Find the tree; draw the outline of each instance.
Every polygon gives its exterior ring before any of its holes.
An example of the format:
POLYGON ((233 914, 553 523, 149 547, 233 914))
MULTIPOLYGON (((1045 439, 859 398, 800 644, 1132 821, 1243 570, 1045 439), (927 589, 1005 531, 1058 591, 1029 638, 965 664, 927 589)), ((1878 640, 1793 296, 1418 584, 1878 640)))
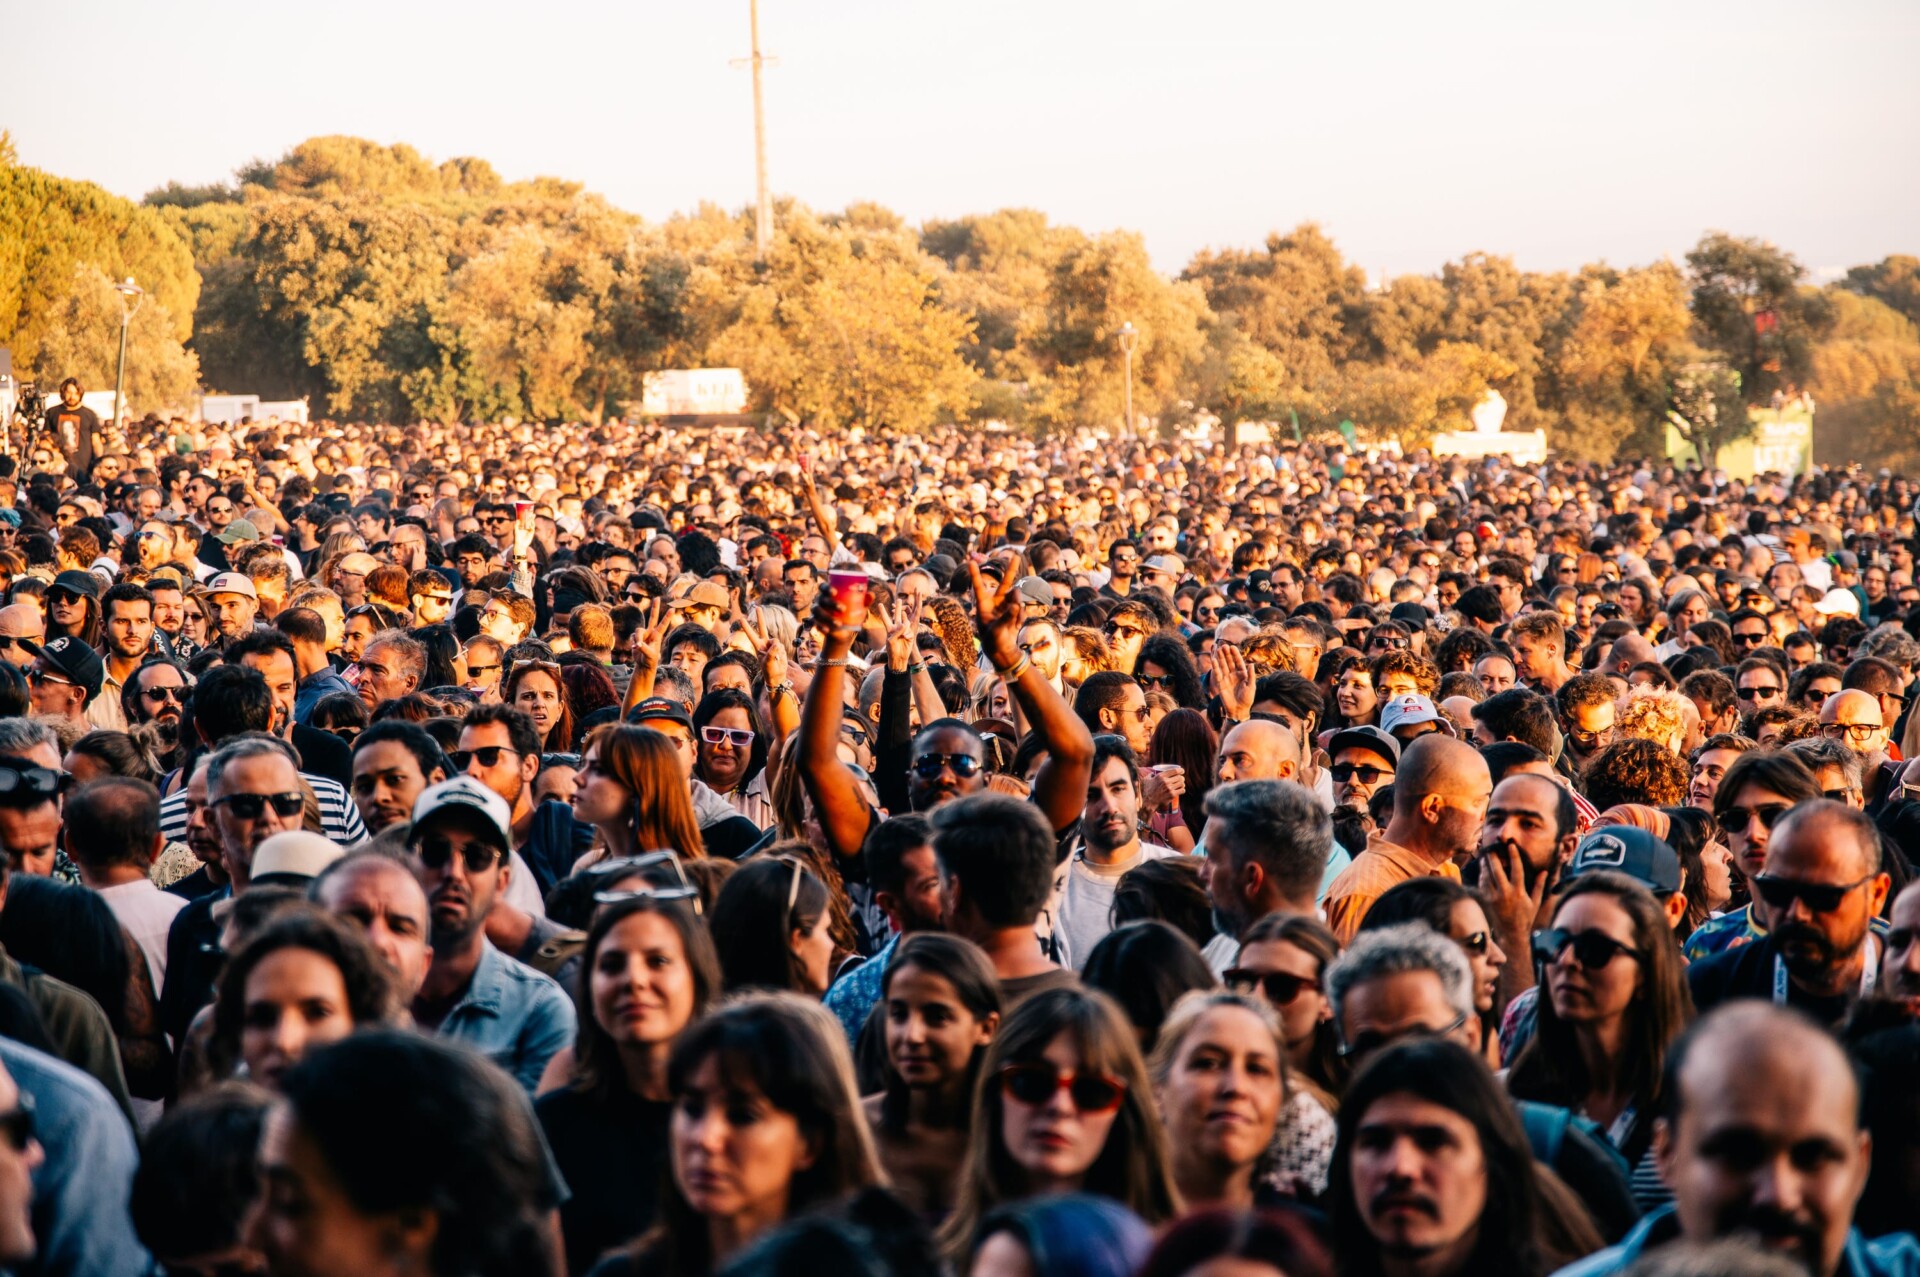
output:
MULTIPOLYGON (((115 385, 123 310, 113 280, 96 265, 77 265, 72 283, 61 298, 45 312, 35 370, 46 383, 72 375, 89 389, 108 389, 115 385)), ((198 385, 198 363, 175 336, 175 322, 162 303, 149 296, 134 309, 128 325, 124 392, 129 416, 190 408, 198 385)))
POLYGON ((1707 234, 1686 257, 1692 285, 1691 308, 1700 344, 1716 352, 1738 375, 1749 404, 1768 402, 1775 390, 1792 390, 1804 384, 1812 371, 1812 349, 1831 324, 1831 306, 1824 293, 1800 287, 1806 269, 1791 255, 1761 240, 1736 238, 1718 230, 1707 234))
POLYGON ((1750 434, 1754 426, 1742 395, 1740 375, 1718 360, 1701 360, 1684 365, 1676 372, 1670 388, 1668 417, 1675 430, 1693 449, 1704 468, 1713 468, 1720 448, 1750 434))
POLYGON ((1882 302, 1915 323, 1920 325, 1920 258, 1910 255, 1892 255, 1871 266, 1856 266, 1849 270, 1845 278, 1845 288, 1882 302))
POLYGON ((1663 448, 1669 384, 1675 365, 1700 356, 1688 338, 1690 322, 1685 279, 1673 264, 1664 263, 1626 272, 1591 266, 1582 271, 1558 333, 1549 340, 1549 378, 1562 415, 1549 429, 1555 449, 1594 459, 1610 460, 1624 448, 1655 454, 1663 448))
POLYGON ((1214 313, 1232 319, 1237 331, 1278 358, 1298 387, 1322 386, 1332 378, 1336 365, 1350 359, 1366 306, 1365 272, 1345 262, 1334 244, 1315 223, 1305 223, 1286 235, 1269 234, 1263 251, 1201 252, 1189 265, 1180 278, 1200 284, 1214 313))

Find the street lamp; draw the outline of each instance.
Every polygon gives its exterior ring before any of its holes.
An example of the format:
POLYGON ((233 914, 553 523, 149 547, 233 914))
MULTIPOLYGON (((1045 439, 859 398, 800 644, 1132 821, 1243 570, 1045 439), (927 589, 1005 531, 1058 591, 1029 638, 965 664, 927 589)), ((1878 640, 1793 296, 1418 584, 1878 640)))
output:
POLYGON ((1127 321, 1118 332, 1117 338, 1123 353, 1125 372, 1125 437, 1132 438, 1135 434, 1135 426, 1133 413, 1131 364, 1132 356, 1138 337, 1138 332, 1131 323, 1127 321))
POLYGON ((132 316, 143 302, 145 294, 130 275, 114 286, 119 296, 122 310, 122 318, 116 379, 114 424, 118 428, 123 427, 123 398, 124 376, 128 328, 132 316), (131 298, 132 306, 127 305, 131 298))

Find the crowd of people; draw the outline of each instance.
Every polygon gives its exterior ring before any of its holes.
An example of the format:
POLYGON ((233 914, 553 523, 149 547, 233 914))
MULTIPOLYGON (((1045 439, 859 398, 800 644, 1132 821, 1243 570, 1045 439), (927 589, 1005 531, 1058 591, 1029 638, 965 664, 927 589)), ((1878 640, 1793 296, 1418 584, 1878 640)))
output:
POLYGON ((839 438, 638 423, 204 428, 150 420, 0 464, 0 1265, 19 1274, 870 1275, 1173 1277, 1920 1273, 1920 755, 1916 484, 1850 469, 1744 482, 1663 465, 1511 464, 1290 444, 1261 449, 967 433, 839 438))

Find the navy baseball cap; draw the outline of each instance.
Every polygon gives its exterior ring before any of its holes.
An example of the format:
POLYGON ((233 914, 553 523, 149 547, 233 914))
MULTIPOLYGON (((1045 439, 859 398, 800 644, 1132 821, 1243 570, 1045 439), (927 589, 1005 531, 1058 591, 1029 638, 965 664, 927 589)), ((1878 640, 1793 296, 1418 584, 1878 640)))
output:
POLYGON ((1592 829, 1580 839, 1564 877, 1570 881, 1589 871, 1608 870, 1624 874, 1644 886, 1657 897, 1666 897, 1679 890, 1681 885, 1681 866, 1677 855, 1671 846, 1648 831, 1634 826, 1607 825, 1592 829))

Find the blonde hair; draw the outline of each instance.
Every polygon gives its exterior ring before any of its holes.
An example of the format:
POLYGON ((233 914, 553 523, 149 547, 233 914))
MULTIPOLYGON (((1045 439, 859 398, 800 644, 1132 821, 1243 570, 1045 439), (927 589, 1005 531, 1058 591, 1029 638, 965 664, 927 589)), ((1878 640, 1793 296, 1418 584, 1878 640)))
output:
POLYGON ((1616 724, 1619 738, 1648 740, 1675 754, 1683 753, 1688 733, 1684 696, 1673 690, 1644 686, 1632 690, 1617 707, 1616 724))

